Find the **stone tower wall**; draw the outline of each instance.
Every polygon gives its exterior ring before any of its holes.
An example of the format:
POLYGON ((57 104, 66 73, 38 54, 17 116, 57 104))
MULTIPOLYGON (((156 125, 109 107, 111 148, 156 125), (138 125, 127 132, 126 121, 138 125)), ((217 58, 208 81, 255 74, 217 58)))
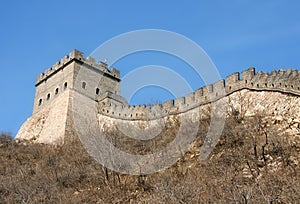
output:
POLYGON ((106 63, 101 62, 97 63, 95 59, 90 57, 84 58, 83 53, 76 50, 73 50, 70 54, 63 57, 60 61, 55 63, 52 67, 48 69, 43 73, 38 76, 36 84, 36 94, 35 96, 33 113, 37 112, 44 108, 52 102, 52 100, 59 96, 63 92, 68 89, 75 90, 87 96, 87 97, 95 99, 98 95, 102 95, 109 91, 119 95, 120 91, 120 72, 113 68, 109 71, 106 63), (79 74, 82 77, 78 77, 79 74))
MULTIPOLYGON (((72 123, 71 112, 73 111, 71 105, 75 96, 80 100, 80 104, 92 104, 99 116, 107 121, 107 117, 120 122, 134 124, 139 121, 154 121, 171 115, 182 114, 188 114, 195 110, 203 111, 211 104, 225 97, 228 102, 230 97, 246 91, 256 93, 252 96, 257 98, 252 105, 256 104, 265 97, 271 98, 273 91, 277 98, 290 95, 296 98, 300 95, 300 72, 297 70, 286 70, 274 71, 270 73, 255 72, 255 68, 251 68, 240 73, 235 73, 213 84, 207 85, 183 97, 167 101, 161 104, 134 106, 129 106, 126 100, 120 95, 120 72, 115 68, 108 69, 108 65, 102 62, 97 63, 95 59, 90 57, 84 58, 83 53, 75 50, 38 76, 36 84, 36 93, 33 114, 23 125, 16 138, 23 139, 31 138, 39 142, 52 143, 63 140, 66 130, 73 129, 67 125, 72 123), (258 91, 265 95, 262 98, 258 91)), ((248 97, 253 95, 247 94, 248 97)))
POLYGON ((240 73, 235 73, 213 84, 207 85, 183 97, 164 102, 163 104, 155 104, 147 106, 143 105, 139 106, 129 106, 126 100, 119 95, 120 91, 120 71, 114 68, 109 70, 107 64, 101 62, 97 63, 95 59, 91 57, 84 58, 82 51, 73 50, 69 56, 62 57, 61 61, 57 62, 38 77, 36 85, 36 95, 34 105, 34 113, 40 110, 54 98, 67 88, 72 89, 94 100, 99 102, 98 110, 101 114, 112 117, 127 120, 153 119, 163 117, 169 114, 176 114, 181 113, 202 105, 210 103, 235 92, 243 89, 263 91, 277 91, 279 92, 300 95, 300 74, 298 70, 286 70, 274 71, 270 73, 255 72, 255 68, 251 68, 240 73))

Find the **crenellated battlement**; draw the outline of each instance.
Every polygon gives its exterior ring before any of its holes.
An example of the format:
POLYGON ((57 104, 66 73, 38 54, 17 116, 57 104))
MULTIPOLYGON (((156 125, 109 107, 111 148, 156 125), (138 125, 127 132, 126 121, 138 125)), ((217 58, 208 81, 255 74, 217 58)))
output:
MULTIPOLYGON (((97 62, 95 58, 88 56, 85 58, 83 53, 77 50, 72 50, 69 54, 61 58, 61 60, 53 64, 51 68, 46 69, 46 71, 37 77, 36 90, 33 113, 35 113, 50 105, 54 99, 58 97, 67 90, 73 90, 83 94, 89 98, 95 99, 99 96, 103 95, 107 92, 112 92, 118 94, 120 93, 120 71, 115 68, 108 68, 108 64, 101 61, 97 62), (78 77, 79 72, 81 77, 78 77)), ((125 102, 121 100, 121 104, 125 102)))
MULTIPOLYGON (((120 71, 114 68, 108 68, 108 64, 104 62, 98 62, 93 58, 89 56, 85 57, 83 53, 77 50, 73 50, 69 55, 65 55, 61 60, 55 63, 37 78, 33 114, 24 124, 20 130, 16 138, 23 139, 30 139, 44 143, 61 143, 66 135, 73 131, 72 121, 74 120, 74 114, 78 114, 82 121, 89 125, 91 120, 98 120, 104 122, 108 122, 108 126, 114 124, 126 124, 131 129, 130 125, 134 126, 138 124, 146 127, 152 122, 160 126, 161 119, 178 118, 169 116, 180 114, 186 118, 197 120, 197 112, 201 113, 198 119, 205 117, 208 112, 214 109, 214 107, 221 99, 225 99, 226 103, 233 102, 225 109, 230 111, 231 106, 235 104, 242 106, 244 101, 239 101, 237 95, 247 93, 247 100, 252 100, 249 112, 253 112, 257 104, 265 103, 264 110, 269 110, 277 100, 277 105, 286 107, 286 104, 293 95, 294 101, 299 100, 300 92, 300 71, 291 69, 268 72, 256 72, 254 68, 250 68, 240 73, 238 72, 228 76, 223 80, 218 81, 212 84, 208 84, 185 96, 167 101, 161 104, 130 106, 126 100, 120 95, 120 71), (261 91, 269 91, 267 94, 261 91), (282 96, 285 100, 280 100, 282 96), (109 124, 109 120, 114 121, 109 124)), ((290 105, 292 112, 297 112, 298 104, 293 107, 290 105)), ((276 107, 268 112, 272 114, 277 111, 276 107)))
MULTIPOLYGON (((258 71, 257 73, 253 67, 241 72, 242 73, 237 72, 226 77, 225 80, 221 80, 215 83, 206 85, 203 87, 185 96, 164 102, 163 104, 155 104, 147 106, 129 106, 127 101, 123 97, 119 95, 119 89, 113 90, 113 86, 108 85, 111 83, 101 83, 101 86, 106 86, 105 91, 100 94, 101 87, 89 87, 89 80, 95 80, 88 77, 83 83, 88 86, 79 92, 89 95, 90 98, 94 98, 99 103, 99 113, 111 117, 127 120, 146 120, 159 118, 174 114, 182 113, 197 107, 210 103, 235 92, 244 89, 259 91, 275 91, 297 95, 300 95, 300 75, 298 70, 285 70, 273 71, 270 73, 258 71), (89 90, 89 88, 96 89, 97 98, 92 96, 95 95, 95 90, 89 90)), ((53 66, 38 76, 37 82, 36 86, 46 81, 61 70, 68 66, 71 62, 75 61, 82 66, 87 66, 98 73, 116 80, 114 87, 118 87, 120 79, 120 71, 114 68, 109 69, 107 64, 104 62, 97 62, 95 58, 88 56, 85 58, 83 53, 77 50, 73 50, 70 54, 65 56, 59 61, 53 64, 53 66)), ((40 100, 44 97, 39 96, 40 100)), ((60 78, 66 78, 65 76, 60 78)), ((45 95, 48 93, 42 93, 45 95)))
POLYGON ((221 80, 213 84, 207 85, 183 97, 167 101, 161 104, 155 104, 148 106, 128 106, 116 107, 100 105, 99 112, 104 115, 125 120, 152 120, 170 115, 182 113, 203 105, 213 102, 240 90, 246 89, 256 91, 273 91, 296 95, 300 96, 300 72, 297 70, 285 70, 273 71, 270 73, 260 71, 256 73, 254 68, 250 68, 240 73, 237 73, 227 76, 225 80, 221 80))
POLYGON ((104 62, 100 61, 97 63, 95 58, 88 56, 85 58, 83 53, 77 50, 72 50, 69 55, 65 55, 61 60, 54 63, 50 68, 46 69, 44 73, 42 73, 37 77, 36 86, 37 86, 41 83, 54 75, 59 71, 75 60, 91 67, 119 80, 120 80, 120 71, 114 68, 108 68, 108 64, 104 62))

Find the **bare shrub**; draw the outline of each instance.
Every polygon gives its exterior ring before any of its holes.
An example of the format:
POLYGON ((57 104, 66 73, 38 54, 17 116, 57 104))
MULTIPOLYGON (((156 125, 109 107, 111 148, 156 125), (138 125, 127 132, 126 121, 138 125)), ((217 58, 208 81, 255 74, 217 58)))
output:
POLYGON ((0 133, 0 144, 7 143, 11 143, 13 140, 13 138, 11 134, 10 133, 6 133, 2 132, 4 133, 0 133))
MULTIPOLYGON (((12 143, 5 143, 0 148, 0 203, 296 203, 300 201, 299 148, 286 140, 294 136, 286 135, 278 136, 280 132, 277 128, 265 123, 264 116, 258 115, 250 118, 234 116, 227 119, 223 133, 216 147, 208 159, 203 161, 198 160, 199 148, 203 143, 210 119, 201 120, 198 136, 188 152, 173 166, 161 172, 149 175, 141 175, 137 176, 118 174, 96 163, 86 152, 79 141, 75 139, 59 147, 40 144, 12 143)), ((170 130, 165 130, 166 137, 172 137, 172 133, 176 133, 177 129, 170 125, 170 130)), ((117 144, 119 139, 125 140, 115 135, 111 135, 117 144)), ((145 147, 150 148, 158 143, 148 143, 145 147)), ((137 147, 143 152, 143 145, 137 147)), ((163 142, 169 143, 168 139, 163 142)))

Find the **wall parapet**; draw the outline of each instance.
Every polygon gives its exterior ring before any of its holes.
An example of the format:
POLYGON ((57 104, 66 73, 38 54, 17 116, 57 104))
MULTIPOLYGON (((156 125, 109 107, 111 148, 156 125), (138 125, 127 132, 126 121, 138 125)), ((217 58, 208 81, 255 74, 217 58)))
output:
POLYGON ((41 83, 54 75, 59 71, 75 60, 80 62, 93 68, 111 77, 116 78, 119 82, 120 80, 120 71, 115 68, 109 68, 107 63, 100 61, 97 63, 95 58, 88 56, 85 58, 83 53, 75 49, 75 50, 71 51, 69 55, 65 55, 60 61, 58 61, 52 65, 53 66, 47 69, 43 73, 39 74, 37 78, 36 85, 37 86, 41 83))
POLYGON ((290 69, 286 70, 273 71, 270 73, 264 72, 255 72, 255 68, 250 68, 240 73, 237 72, 231 75, 227 76, 225 80, 221 80, 213 84, 207 85, 183 97, 167 101, 161 104, 155 104, 147 106, 124 106, 120 107, 116 106, 107 106, 99 104, 99 113, 108 116, 124 120, 151 120, 156 119, 170 115, 179 114, 195 108, 218 100, 235 92, 245 89, 256 91, 275 91, 300 96, 300 74, 299 70, 294 70, 290 69))
MULTIPOLYGON (((182 113, 203 105, 211 103, 237 91, 244 89, 259 91, 276 91, 300 96, 300 75, 299 70, 294 70, 290 69, 286 70, 273 71, 270 73, 256 72, 254 67, 241 72, 242 73, 237 72, 226 77, 225 80, 221 80, 212 84, 208 84, 185 96, 159 104, 135 106, 129 106, 126 100, 116 93, 112 93, 108 92, 104 95, 95 99, 98 103, 98 109, 99 113, 108 116, 126 120, 142 120, 155 119, 174 114, 182 113)), ((116 79, 119 84, 120 78, 120 71, 114 68, 108 68, 108 64, 102 61, 97 62, 96 59, 90 56, 84 57, 83 53, 77 50, 72 50, 69 55, 65 55, 61 60, 55 63, 43 73, 38 76, 36 86, 37 86, 51 77, 74 61, 80 64, 92 69, 98 73, 110 78, 116 79)), ((96 87, 94 91, 98 94, 101 88, 102 87, 96 87)))

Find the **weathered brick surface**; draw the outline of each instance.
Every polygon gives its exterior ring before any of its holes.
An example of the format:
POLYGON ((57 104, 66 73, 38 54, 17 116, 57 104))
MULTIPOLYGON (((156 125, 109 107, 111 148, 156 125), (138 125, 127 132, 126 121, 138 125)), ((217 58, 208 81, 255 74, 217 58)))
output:
POLYGON ((61 143, 65 140, 64 136, 75 130, 74 114, 79 117, 92 119, 98 122, 101 130, 116 125, 130 134, 138 135, 142 132, 146 134, 160 130, 162 121, 166 122, 170 116, 186 116, 194 120, 209 116, 211 109, 220 109, 220 105, 215 105, 222 100, 226 102, 222 106, 227 114, 237 113, 241 116, 252 116, 256 114, 262 114, 267 118, 275 123, 285 121, 290 125, 293 134, 299 134, 300 74, 298 70, 282 70, 269 73, 255 72, 254 67, 241 73, 235 73, 218 82, 199 89, 183 97, 160 104, 154 104, 150 106, 129 106, 126 100, 120 96, 120 72, 114 68, 108 69, 107 64, 102 62, 96 63, 95 59, 88 57, 84 58, 83 53, 74 50, 39 76, 36 83, 36 93, 33 114, 22 126, 16 138, 30 140, 43 143, 61 143))

